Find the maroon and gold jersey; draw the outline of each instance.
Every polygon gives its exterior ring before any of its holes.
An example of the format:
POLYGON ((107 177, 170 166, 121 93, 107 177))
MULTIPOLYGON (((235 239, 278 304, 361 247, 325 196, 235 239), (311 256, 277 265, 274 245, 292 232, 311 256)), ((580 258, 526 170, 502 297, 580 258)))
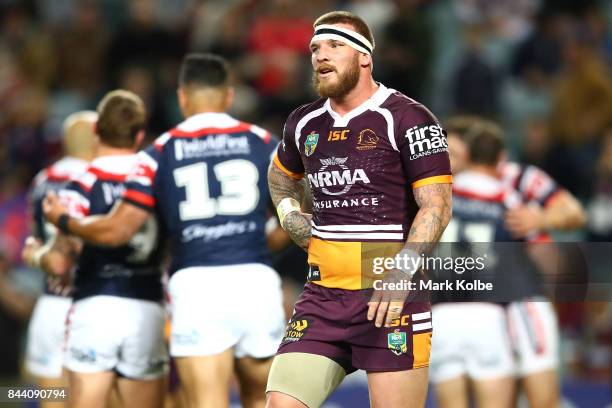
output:
POLYGON ((333 111, 328 98, 297 108, 289 117, 285 125, 283 140, 274 159, 275 165, 295 180, 307 177, 313 196, 312 238, 309 249, 309 263, 318 269, 315 282, 323 286, 347 289, 360 289, 362 245, 367 242, 404 243, 418 209, 412 189, 435 183, 448 183, 452 181, 445 133, 432 113, 419 103, 380 83, 379 90, 368 100, 342 117, 333 111))

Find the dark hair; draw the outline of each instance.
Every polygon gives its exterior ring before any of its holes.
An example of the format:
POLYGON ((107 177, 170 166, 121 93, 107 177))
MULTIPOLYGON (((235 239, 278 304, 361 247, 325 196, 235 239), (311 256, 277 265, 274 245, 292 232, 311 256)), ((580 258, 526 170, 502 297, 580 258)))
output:
POLYGON ((114 147, 123 148, 133 148, 137 133, 145 129, 146 117, 144 103, 137 95, 129 91, 123 90, 114 90, 105 95, 97 107, 97 111, 99 116, 96 125, 96 132, 104 144, 114 147))
POLYGON ((185 56, 181 65, 179 77, 179 86, 185 86, 220 87, 226 87, 229 83, 229 64, 224 58, 214 54, 190 53, 185 56))
POLYGON ((464 140, 468 132, 474 125, 483 121, 484 119, 474 115, 458 115, 450 117, 444 121, 444 128, 447 132, 448 135, 452 134, 464 140))
POLYGON ((314 28, 323 24, 348 24, 352 26, 356 32, 360 34, 368 40, 374 47, 375 43, 371 30, 365 21, 360 17, 348 11, 332 11, 317 18, 313 25, 314 28))
POLYGON ((479 120, 472 125, 464 135, 464 139, 468 145, 470 158, 470 162, 476 164, 490 165, 492 166, 498 163, 501 154, 505 149, 503 137, 501 128, 493 122, 486 120, 479 120))

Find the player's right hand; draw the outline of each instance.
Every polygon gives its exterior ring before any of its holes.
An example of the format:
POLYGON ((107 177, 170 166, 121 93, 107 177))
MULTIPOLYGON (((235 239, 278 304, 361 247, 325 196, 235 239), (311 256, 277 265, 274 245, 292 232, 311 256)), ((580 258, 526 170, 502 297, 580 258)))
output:
POLYGON ((374 289, 372 296, 368 304, 367 319, 374 322, 376 327, 390 327, 393 320, 400 318, 406 300, 409 294, 409 290, 393 289, 389 289, 389 284, 396 285, 410 281, 410 277, 405 273, 397 269, 393 269, 386 272, 383 281, 383 289, 374 289))

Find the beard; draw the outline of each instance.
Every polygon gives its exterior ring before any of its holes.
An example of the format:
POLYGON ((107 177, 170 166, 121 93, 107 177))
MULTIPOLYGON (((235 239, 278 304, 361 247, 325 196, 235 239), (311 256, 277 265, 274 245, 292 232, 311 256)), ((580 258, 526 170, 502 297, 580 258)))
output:
POLYGON ((358 57, 357 55, 344 73, 337 73, 338 80, 334 83, 322 82, 319 78, 317 70, 313 71, 313 87, 321 97, 328 98, 342 98, 355 88, 359 80, 360 68, 358 57))

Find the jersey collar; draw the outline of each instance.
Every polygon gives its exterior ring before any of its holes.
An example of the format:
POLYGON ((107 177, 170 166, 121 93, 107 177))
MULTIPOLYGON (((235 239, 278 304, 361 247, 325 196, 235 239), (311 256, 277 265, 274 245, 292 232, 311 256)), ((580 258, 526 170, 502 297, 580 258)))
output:
POLYGON ((378 83, 379 87, 377 91, 367 100, 352 110, 348 112, 343 116, 334 111, 331 107, 331 103, 329 98, 325 101, 324 107, 332 117, 334 120, 334 127, 340 127, 347 126, 348 122, 353 118, 358 116, 366 111, 366 110, 379 107, 391 94, 393 91, 386 87, 382 83, 378 83))

